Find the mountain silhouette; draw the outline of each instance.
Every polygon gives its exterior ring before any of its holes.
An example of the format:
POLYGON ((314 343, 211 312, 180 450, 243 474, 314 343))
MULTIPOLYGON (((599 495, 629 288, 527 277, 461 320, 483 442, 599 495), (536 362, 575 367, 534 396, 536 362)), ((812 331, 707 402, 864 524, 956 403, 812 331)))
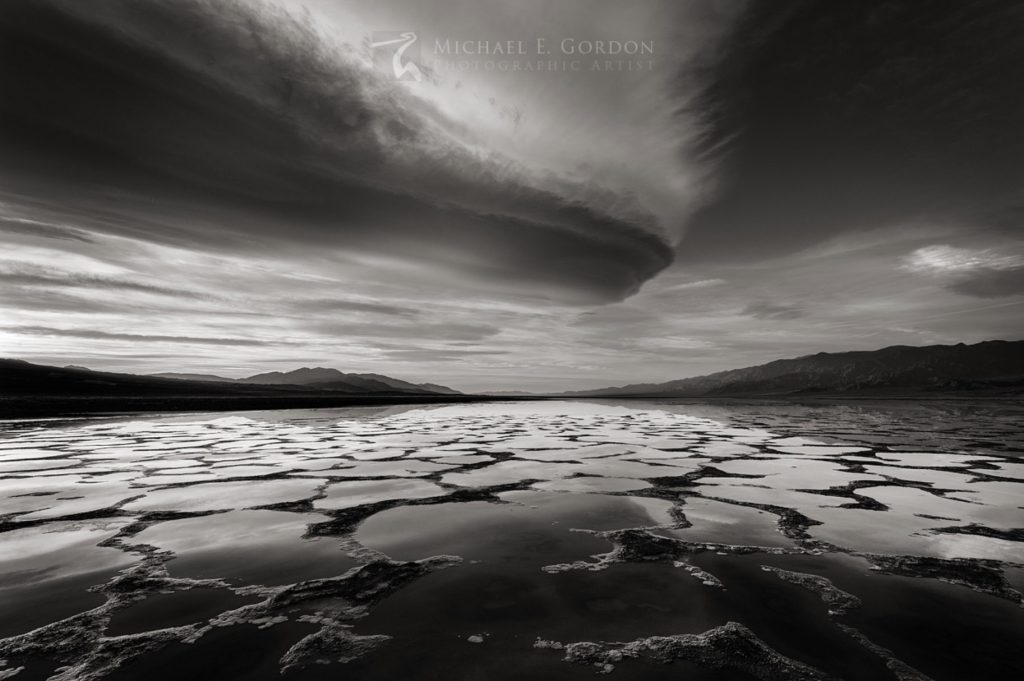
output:
POLYGON ((969 345, 941 345, 921 347, 893 346, 878 350, 815 354, 791 359, 781 359, 760 365, 660 383, 645 383, 562 394, 568 396, 623 396, 672 397, 830 395, 946 393, 968 391, 1021 392, 1024 387, 1024 341, 1000 341, 996 340, 969 345))

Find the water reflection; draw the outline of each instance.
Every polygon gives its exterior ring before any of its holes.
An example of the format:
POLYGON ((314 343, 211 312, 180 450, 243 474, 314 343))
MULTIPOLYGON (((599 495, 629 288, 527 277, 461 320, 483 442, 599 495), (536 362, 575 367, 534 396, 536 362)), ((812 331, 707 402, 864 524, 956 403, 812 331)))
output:
MULTIPOLYGON (((886 609, 878 593, 898 594, 916 583, 943 583, 935 597, 979 609, 1020 603, 1024 514, 1021 409, 1012 405, 959 404, 625 403, 554 401, 11 423, 0 436, 0 596, 4 599, 0 635, 13 636, 56 621, 56 638, 41 629, 0 643, 0 675, 46 675, 63 663, 80 679, 129 674, 173 678, 157 661, 208 649, 217 640, 257 641, 271 627, 278 644, 246 654, 330 661, 347 660, 354 678, 383 678, 459 656, 467 644, 481 646, 470 667, 452 666, 432 672, 462 679, 486 669, 489 678, 515 678, 514 672, 570 678, 574 669, 532 643, 536 637, 567 642, 701 633, 735 619, 779 654, 847 678, 885 678, 885 657, 838 625, 821 605, 821 582, 805 576, 792 585, 758 569, 765 562, 843 582, 869 605, 840 617, 868 639, 880 635, 893 656, 913 659, 934 678, 965 678, 927 661, 928 640, 875 628, 869 608, 886 609), (128 634, 146 634, 112 662, 107 650, 128 634), (369 635, 394 636, 391 653, 382 657, 369 635)), ((1022 633, 1022 615, 1000 606, 998 618, 949 618, 948 627, 983 648, 978 630, 1000 641, 1022 633)), ((676 664, 702 678, 736 678, 737 670, 705 668, 682 658, 676 664)), ((646 663, 626 660, 616 672, 628 678, 655 678, 646 663)), ((260 657, 250 678, 276 677, 279 664, 260 657)), ((298 664, 288 675, 316 679, 326 668, 298 664)), ((998 654, 1000 670, 1023 668, 1018 656, 998 654)))

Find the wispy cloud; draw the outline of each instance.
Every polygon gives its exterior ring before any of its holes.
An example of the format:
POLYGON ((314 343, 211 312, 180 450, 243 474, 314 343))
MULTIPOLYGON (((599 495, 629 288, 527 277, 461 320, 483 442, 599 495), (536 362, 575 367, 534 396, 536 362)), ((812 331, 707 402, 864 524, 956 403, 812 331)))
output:
POLYGON ((991 298, 1011 296, 1024 294, 1024 267, 1019 268, 1002 270, 995 269, 981 270, 975 271, 964 277, 958 279, 949 284, 949 289, 955 292, 974 297, 991 298))
POLYGON ((1006 253, 993 249, 974 249, 941 245, 933 245, 918 249, 902 259, 902 267, 911 272, 925 275, 935 279, 952 291, 969 296, 988 298, 1024 294, 1024 256, 1014 253, 1006 253))
MULTIPOLYGON (((0 213, 0 232, 11 234, 45 238, 77 241, 89 244, 92 240, 86 231, 68 226, 50 223, 43 221, 0 213)), ((5 208, 0 204, 0 212, 5 208)))
POLYGON ((297 310, 318 313, 349 312, 366 313, 402 317, 415 317, 421 312, 413 308, 377 302, 331 298, 321 299, 296 300, 287 304, 297 310))
POLYGON ((726 283, 724 279, 716 278, 710 278, 676 284, 660 290, 659 293, 668 293, 694 290, 717 286, 726 283))
POLYGON ((147 334, 120 333, 78 328, 72 329, 35 326, 13 326, 2 329, 17 334, 37 336, 64 337, 97 340, 130 341, 134 343, 170 343, 229 346, 253 346, 284 345, 291 344, 285 341, 268 341, 240 338, 163 335, 147 334))
POLYGON ((100 289, 141 292, 173 297, 190 298, 212 298, 210 294, 149 284, 143 282, 99 276, 11 266, 0 262, 0 284, 31 287, 89 289, 100 289))
POLYGON ((511 354, 506 350, 471 350, 452 348, 440 348, 436 349, 426 348, 395 348, 386 351, 386 356, 392 360, 422 363, 443 362, 465 362, 482 357, 498 357, 511 354))
POLYGON ((910 271, 932 274, 952 274, 982 270, 1011 270, 1024 267, 1024 258, 1018 255, 1002 254, 994 249, 978 249, 960 248, 947 245, 933 245, 917 249, 903 259, 903 266, 910 271))
POLYGON ((487 324, 454 322, 440 323, 391 324, 379 323, 330 321, 321 321, 310 325, 310 329, 319 333, 346 338, 414 339, 415 340, 452 340, 475 341, 492 337, 500 333, 501 329, 487 324))
POLYGON ((796 319, 802 317, 804 313, 800 307, 795 305, 778 303, 767 301, 757 301, 751 303, 744 308, 743 314, 760 319, 779 320, 787 320, 796 319))

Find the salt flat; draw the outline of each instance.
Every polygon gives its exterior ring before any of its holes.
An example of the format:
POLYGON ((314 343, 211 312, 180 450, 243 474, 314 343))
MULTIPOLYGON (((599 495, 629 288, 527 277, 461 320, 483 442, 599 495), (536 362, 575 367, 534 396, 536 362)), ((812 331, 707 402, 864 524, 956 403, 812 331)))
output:
MULTIPOLYGON (((885 412, 885 433, 859 428, 865 414, 843 405, 825 407, 552 401, 311 412, 98 419, 61 423, 7 422, 0 436, 0 622, 0 678, 176 678, 164 655, 184 656, 212 677, 227 673, 218 658, 241 645, 249 651, 233 663, 251 678, 274 677, 286 658, 289 678, 401 678, 423 669, 445 670, 448 678, 574 677, 593 673, 550 653, 560 645, 591 641, 652 641, 651 637, 719 632, 699 645, 726 654, 747 637, 762 646, 767 678, 787 678, 788 660, 808 665, 821 678, 894 678, 875 642, 923 678, 962 680, 964 674, 1024 669, 1020 654, 1000 646, 1024 634, 1024 599, 1014 588, 1024 567, 1024 494, 1018 436, 998 438, 1024 421, 1008 406, 959 423, 954 440, 928 429, 936 414, 901 404, 864 407, 885 412), (935 628, 927 608, 907 609, 925 595, 948 608, 940 623, 960 652, 936 648, 923 633, 935 628), (860 605, 838 613, 829 611, 830 588, 849 592, 860 605)), ((696 679, 751 678, 692 653, 676 662, 696 679)), ((620 678, 671 678, 673 669, 625 659, 611 666, 620 678)))

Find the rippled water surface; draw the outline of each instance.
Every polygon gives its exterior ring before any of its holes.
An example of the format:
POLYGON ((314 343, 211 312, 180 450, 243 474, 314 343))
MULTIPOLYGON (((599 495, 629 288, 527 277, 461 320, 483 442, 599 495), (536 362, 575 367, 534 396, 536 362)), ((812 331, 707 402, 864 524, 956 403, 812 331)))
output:
POLYGON ((552 401, 436 406, 25 421, 0 423, 0 679, 322 679, 576 679, 606 672, 623 679, 933 679, 1020 678, 1024 671, 1024 457, 1024 409, 1021 405, 960 402, 741 403, 552 401))

